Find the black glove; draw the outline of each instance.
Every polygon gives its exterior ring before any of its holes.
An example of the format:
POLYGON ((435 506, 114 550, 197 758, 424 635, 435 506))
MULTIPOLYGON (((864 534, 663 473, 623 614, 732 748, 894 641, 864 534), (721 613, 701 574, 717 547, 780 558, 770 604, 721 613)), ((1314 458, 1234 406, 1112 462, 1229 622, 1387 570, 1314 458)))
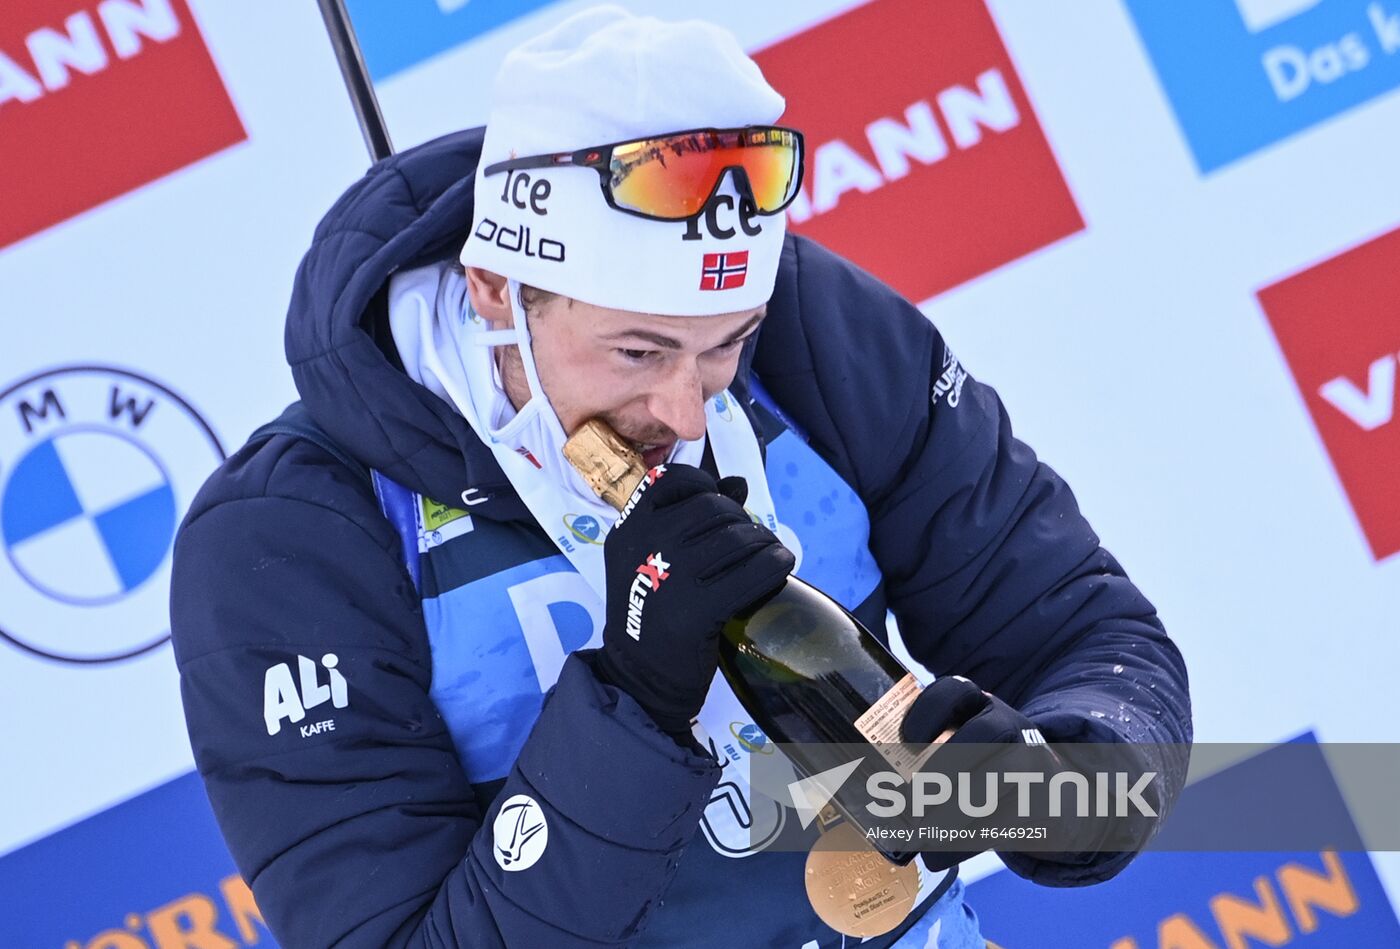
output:
POLYGON ((718 481, 699 468, 671 463, 653 468, 631 498, 605 543, 606 617, 602 648, 593 660, 598 677, 629 693, 664 731, 688 743, 691 721, 701 708, 718 664, 717 637, 725 621, 779 589, 794 566, 794 557, 770 530, 753 522, 742 508, 748 490, 743 478, 729 477, 718 481))
POLYGON ((955 730, 948 742, 989 744, 1006 743, 1045 744, 1045 740, 1033 722, 1003 701, 983 691, 967 678, 949 675, 938 678, 916 697, 901 726, 904 740, 913 743, 930 743, 949 728, 955 730))
MULTIPOLYGON (((965 677, 948 675, 937 678, 916 697, 901 725, 904 741, 917 744, 928 744, 950 728, 954 732, 947 740, 948 744, 1008 744, 1045 745, 1045 740, 1033 722, 1005 702, 983 691, 965 677)), ((934 872, 944 870, 985 850, 985 846, 974 851, 923 851, 922 857, 927 867, 934 872)), ((964 816, 950 814, 940 821, 948 827, 969 821, 964 816)), ((1045 768, 1053 769, 1057 763, 1054 753, 1046 746, 1045 768)), ((1012 792, 1010 785, 1002 785, 1003 798, 1012 792)), ((930 761, 931 766, 940 764, 936 753, 930 761)), ((988 761, 995 755, 982 757, 988 761)))

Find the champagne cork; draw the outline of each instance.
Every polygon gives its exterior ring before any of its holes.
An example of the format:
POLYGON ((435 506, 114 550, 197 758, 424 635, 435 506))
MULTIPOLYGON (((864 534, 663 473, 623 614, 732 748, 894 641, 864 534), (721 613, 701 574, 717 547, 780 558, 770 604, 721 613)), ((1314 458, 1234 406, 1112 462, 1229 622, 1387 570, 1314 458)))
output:
POLYGON ((620 511, 645 476, 647 470, 639 454, 625 442, 605 423, 597 419, 591 419, 583 424, 566 442, 563 448, 564 455, 602 500, 620 511))

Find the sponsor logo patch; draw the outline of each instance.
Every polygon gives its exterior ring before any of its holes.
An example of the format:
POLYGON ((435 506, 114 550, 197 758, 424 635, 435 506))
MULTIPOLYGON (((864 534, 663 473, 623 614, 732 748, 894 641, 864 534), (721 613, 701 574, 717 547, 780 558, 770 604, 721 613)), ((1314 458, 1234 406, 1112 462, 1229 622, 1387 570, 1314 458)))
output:
POLYGON ((626 624, 626 633, 635 640, 640 640, 642 615, 649 595, 657 589, 670 575, 670 565, 658 551, 650 555, 637 567, 635 576, 629 590, 626 624))
POLYGON ((0 141, 7 143, 0 185, 0 247, 11 244, 244 140, 247 136, 184 0, 109 0, 87 4, 74 0, 7 0, 0 22, 0 141))
MULTIPOLYGON (((271 666, 265 671, 263 705, 264 719, 269 737, 281 732, 283 719, 295 725, 307 718, 308 711, 330 702, 332 707, 338 709, 348 707, 348 684, 342 673, 338 671, 339 657, 332 652, 321 656, 319 667, 315 660, 299 655, 295 659, 296 673, 294 678, 291 663, 285 662, 271 666), (326 673, 326 681, 321 681, 321 669, 326 673)), ((324 719, 300 726, 301 738, 336 730, 334 719, 324 719)))
POLYGON ((968 374, 961 366, 950 349, 945 347, 942 359, 942 371, 936 380, 931 392, 931 404, 936 406, 942 399, 949 408, 956 408, 959 403, 962 389, 966 381, 968 374))
POLYGON ((472 532, 475 526, 473 519, 466 511, 420 496, 418 513, 418 546, 421 553, 437 547, 455 538, 472 532))
POLYGON ((530 868, 541 858, 548 844, 548 825, 543 812, 537 802, 528 795, 516 794, 504 802, 493 824, 493 853, 498 864, 504 871, 517 872, 530 868))
POLYGON ((807 146, 804 188, 787 213, 793 229, 858 262, 914 301, 921 301, 1083 229, 1083 221, 1034 114, 984 0, 873 0, 754 55, 765 75, 787 98, 783 122, 804 130, 807 146))
POLYGON ((1400 493, 1396 489, 1396 472, 1400 470, 1400 422, 1396 422, 1397 368, 1400 354, 1400 233, 1398 229, 1258 291, 1258 296, 1306 406, 1374 555, 1380 560, 1400 551, 1400 493))
POLYGON ((554 262, 564 262, 566 255, 566 247, 562 242, 535 234, 530 226, 526 225, 511 227, 500 224, 489 218, 483 218, 474 232, 474 236, 489 243, 494 243, 503 250, 522 254, 526 257, 538 258, 554 262))

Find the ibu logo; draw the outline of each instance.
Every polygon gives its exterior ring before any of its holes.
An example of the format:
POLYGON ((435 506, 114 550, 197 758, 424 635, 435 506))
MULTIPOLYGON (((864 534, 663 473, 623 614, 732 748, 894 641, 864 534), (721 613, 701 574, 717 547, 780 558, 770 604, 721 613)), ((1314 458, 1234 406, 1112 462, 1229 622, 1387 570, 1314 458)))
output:
POLYGON ((564 523, 573 538, 583 543, 598 545, 603 544, 603 528, 599 521, 591 515, 580 515, 570 514, 564 516, 564 523))
POLYGON ((21 381, 0 392, 0 546, 0 635, 26 650, 54 659, 89 662, 126 658, 155 647, 168 638, 167 598, 171 547, 180 516, 208 473, 224 459, 223 449, 207 424, 180 396, 151 379, 113 368, 84 367, 53 371, 21 381))
POLYGON ((775 747, 768 739, 765 733, 755 723, 732 722, 730 726, 731 735, 741 748, 751 754, 771 754, 775 751, 775 747))
POLYGON ((1209 172, 1287 138, 1400 86, 1400 0, 1226 0, 1192 5, 1188 16, 1177 5, 1156 0, 1125 0, 1201 171, 1209 172))

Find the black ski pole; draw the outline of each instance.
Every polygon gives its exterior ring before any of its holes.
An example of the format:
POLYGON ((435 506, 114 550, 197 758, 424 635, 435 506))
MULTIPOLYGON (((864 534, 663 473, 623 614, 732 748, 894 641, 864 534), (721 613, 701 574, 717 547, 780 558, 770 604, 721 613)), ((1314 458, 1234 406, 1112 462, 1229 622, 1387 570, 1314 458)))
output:
POLYGON ((362 131, 368 151, 375 162, 393 154, 393 149, 381 111, 344 0, 318 0, 318 4, 349 95, 362 131))

